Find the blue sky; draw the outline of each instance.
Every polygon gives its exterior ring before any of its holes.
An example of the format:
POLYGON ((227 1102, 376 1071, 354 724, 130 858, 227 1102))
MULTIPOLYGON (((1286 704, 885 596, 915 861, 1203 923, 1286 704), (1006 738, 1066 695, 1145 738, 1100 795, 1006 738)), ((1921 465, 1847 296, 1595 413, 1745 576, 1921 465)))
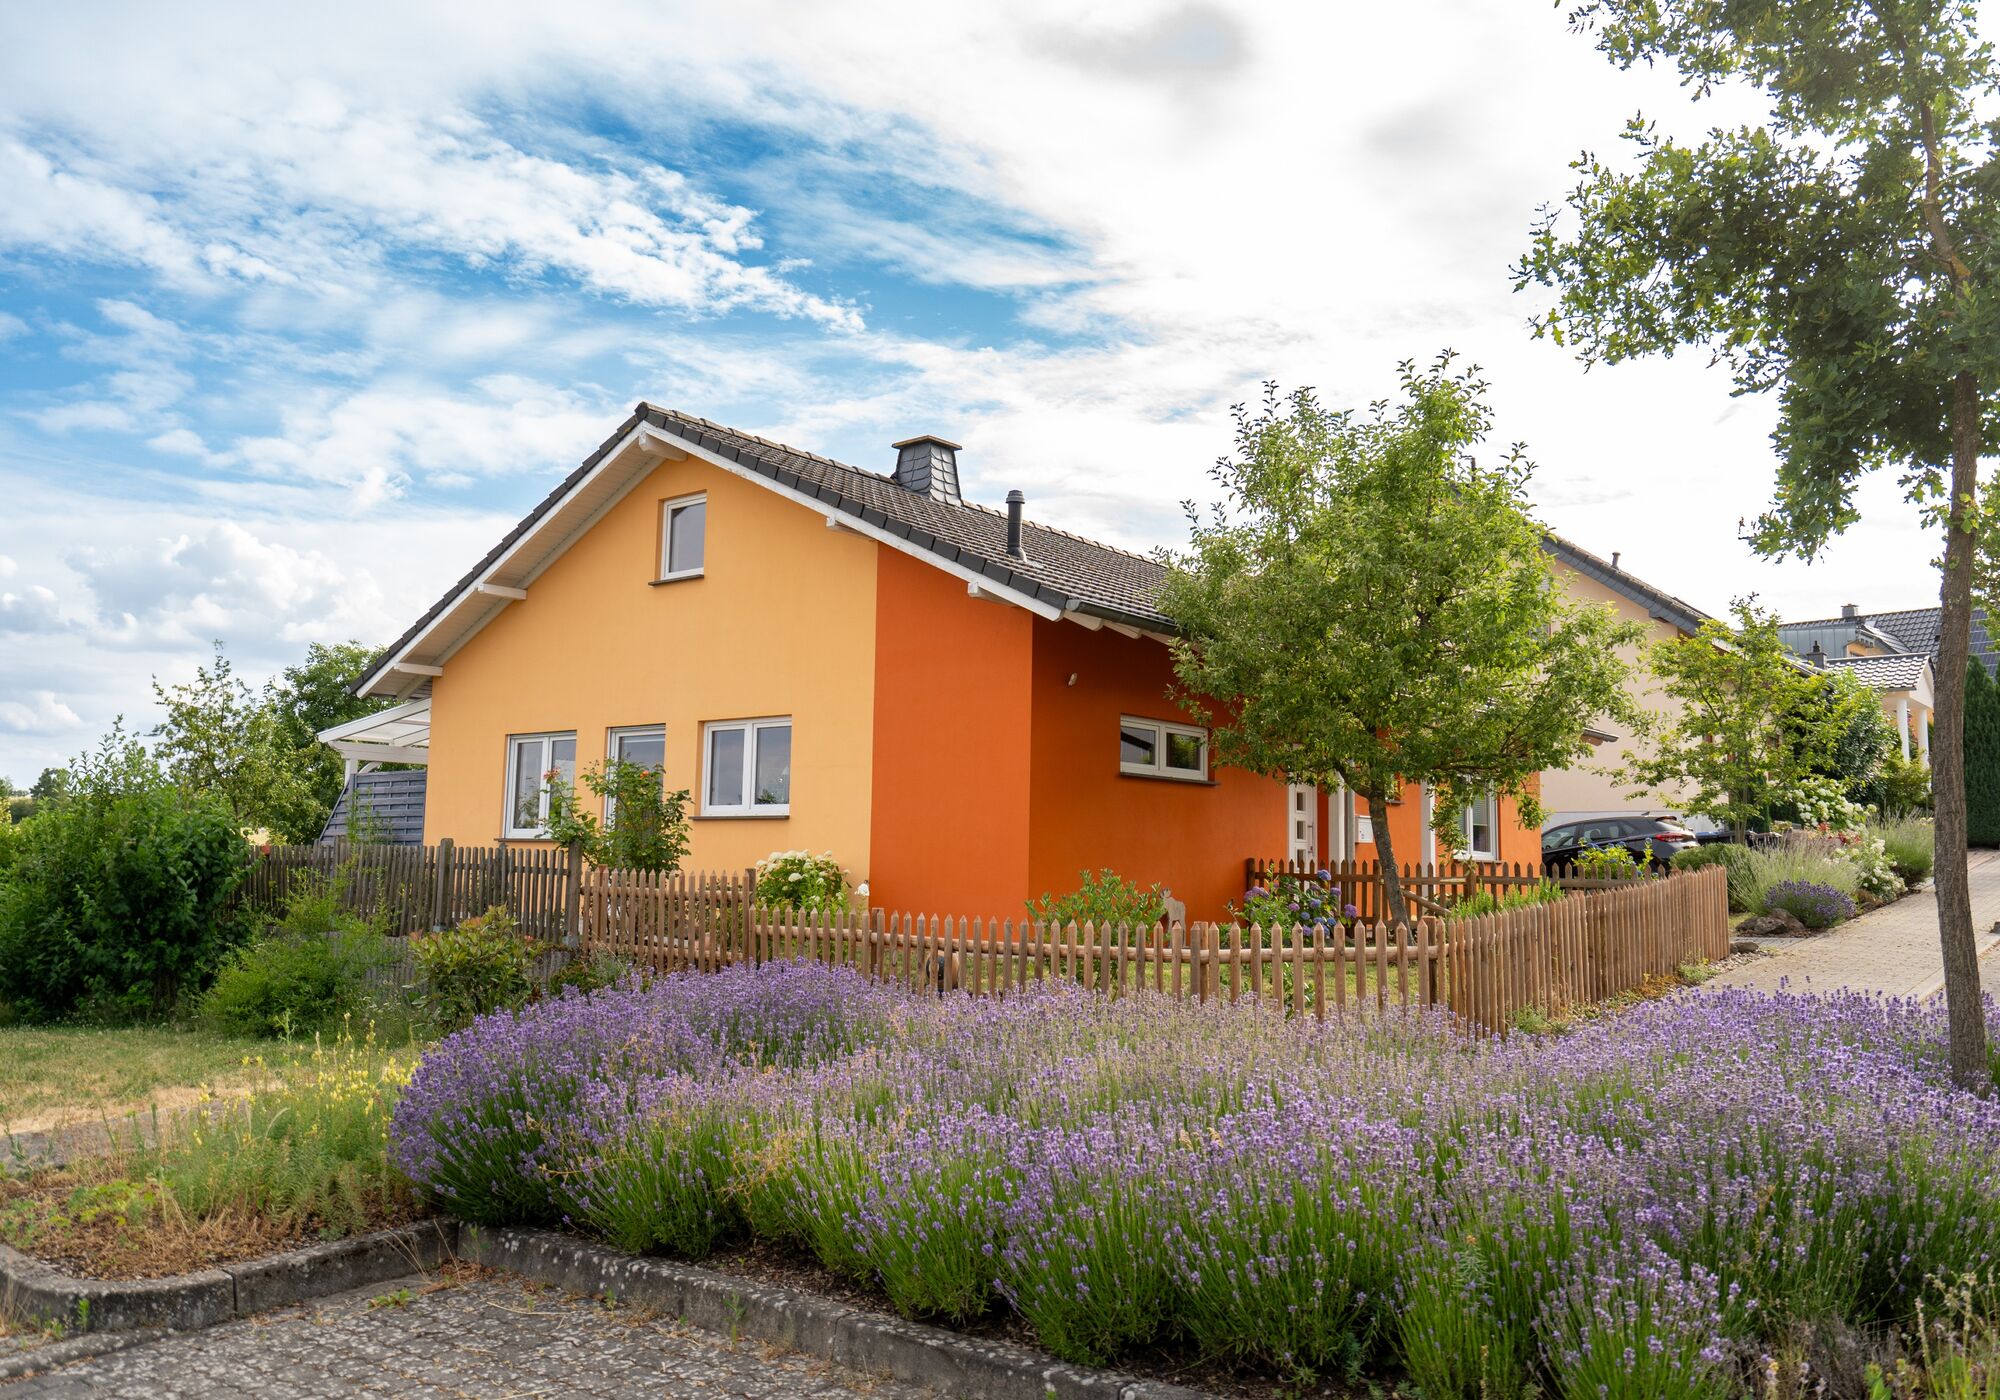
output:
POLYGON ((644 397, 866 465, 887 467, 893 439, 933 430, 962 442, 969 490, 986 501, 1022 487, 1037 519, 1141 548, 1172 541, 1228 437, 1227 409, 1269 377, 1357 405, 1388 390, 1397 360, 1456 347, 1491 377, 1503 440, 1530 444, 1538 509, 1555 528, 1711 611, 1752 590, 1790 615, 1921 605, 1934 596, 1929 543, 1887 481, 1868 488, 1865 521, 1815 567, 1757 562, 1735 535, 1770 490, 1769 405, 1736 399, 1702 355, 1588 374, 1523 329, 1535 306, 1506 277, 1538 203, 1559 196, 1579 148, 1607 149, 1633 109, 1687 131, 1752 110, 1695 111, 1665 75, 1617 75, 1547 7, 1441 0, 1390 7, 1181 4, 805 7, 766 1, 684 7, 596 3, 348 6, 286 16, 267 6, 71 4, 13 20, 0 68, 0 774, 22 782, 87 745, 117 713, 150 722, 150 677, 185 678, 217 637, 257 680, 319 640, 391 638, 644 397))

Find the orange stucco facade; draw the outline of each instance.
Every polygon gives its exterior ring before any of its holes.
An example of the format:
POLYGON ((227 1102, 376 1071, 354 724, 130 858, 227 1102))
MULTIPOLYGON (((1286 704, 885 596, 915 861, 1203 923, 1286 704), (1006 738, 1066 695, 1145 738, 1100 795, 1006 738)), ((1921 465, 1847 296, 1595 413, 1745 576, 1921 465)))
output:
MULTIPOLYGON (((425 840, 485 845, 504 839, 509 737, 573 732, 579 769, 605 758, 614 729, 661 726, 668 786, 693 792, 689 869, 742 869, 776 849, 831 851, 878 908, 985 917, 1019 917, 1028 898, 1074 889, 1079 871, 1108 868, 1143 885, 1162 884, 1197 918, 1220 917, 1242 891, 1244 859, 1286 853, 1287 793, 1284 783, 1221 767, 1201 783, 1121 773, 1120 717, 1187 722, 1169 698, 1170 655, 1158 641, 1041 617, 1009 604, 973 596, 963 579, 912 555, 827 523, 821 514, 696 458, 665 461, 608 509, 510 604, 450 652, 433 682, 425 840), (701 816, 704 725, 714 721, 787 716, 793 722, 788 816, 701 816), (705 554, 701 576, 657 583, 663 501, 706 494, 705 554)), ((1415 792, 1388 814, 1402 860, 1423 857, 1415 792)), ((1503 809, 1501 860, 1538 859, 1511 813, 1503 809)), ((1323 858, 1331 828, 1322 795, 1318 823, 1323 858)))

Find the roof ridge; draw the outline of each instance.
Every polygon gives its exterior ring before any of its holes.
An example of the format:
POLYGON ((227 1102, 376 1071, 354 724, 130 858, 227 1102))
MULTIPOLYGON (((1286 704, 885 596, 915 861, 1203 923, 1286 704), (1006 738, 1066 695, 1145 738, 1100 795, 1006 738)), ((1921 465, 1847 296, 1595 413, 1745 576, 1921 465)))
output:
MULTIPOLYGON (((765 436, 715 422, 691 413, 642 401, 645 407, 669 416, 701 424, 718 432, 745 439, 803 458, 892 485, 897 485, 893 474, 876 472, 805 449, 798 448, 765 436)), ((1069 539, 1130 558, 1136 561, 1158 566, 1158 561, 1149 555, 1056 526, 1024 517, 1024 526, 1069 539)), ((959 502, 937 502, 974 511, 1004 520, 1006 512, 1000 508, 961 498, 959 502)))

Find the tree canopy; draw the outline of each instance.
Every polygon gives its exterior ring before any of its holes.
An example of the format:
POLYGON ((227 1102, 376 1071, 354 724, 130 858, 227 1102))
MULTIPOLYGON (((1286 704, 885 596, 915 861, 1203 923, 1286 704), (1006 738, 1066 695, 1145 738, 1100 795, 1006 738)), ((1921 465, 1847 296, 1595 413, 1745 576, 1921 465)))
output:
POLYGON ((1470 795, 1489 790, 1516 798, 1527 820, 1537 819, 1533 776, 1588 753, 1584 729, 1600 715, 1638 726, 1618 649, 1640 635, 1606 606, 1572 604, 1563 595, 1523 494, 1532 469, 1520 448, 1484 463, 1474 456, 1491 423, 1482 380, 1444 355, 1425 368, 1401 365, 1402 397, 1359 413, 1326 409, 1308 388, 1281 398, 1271 385, 1258 411, 1237 407, 1235 450, 1213 470, 1226 501, 1207 517, 1189 506, 1191 541, 1170 563, 1160 607, 1180 630, 1172 646, 1180 700, 1212 728, 1216 760, 1289 780, 1350 788, 1370 802, 1394 918, 1408 917, 1385 813, 1407 781, 1434 785, 1438 831, 1448 846, 1457 841, 1456 815, 1470 795))
POLYGON ((1584 0, 1570 18, 1616 66, 1673 64, 1697 97, 1725 86, 1757 88, 1770 103, 1766 123, 1714 130, 1691 146, 1665 137, 1640 115, 1627 124, 1630 163, 1581 156, 1576 186, 1537 224, 1517 279, 1556 293, 1536 329, 1606 364, 1703 345, 1743 393, 1775 393, 1779 409, 1774 500, 1750 531, 1759 551, 1811 557, 1858 518, 1855 489, 1868 472, 1892 468, 1917 511, 1945 534, 1934 775, 1939 903, 1954 1074, 1965 1084, 1990 1083, 1965 865, 1964 676, 1979 539, 1991 533, 1977 471, 2000 401, 2000 245, 1989 234, 2000 220, 2000 130, 1991 120, 2000 82, 1967 0, 1584 0))

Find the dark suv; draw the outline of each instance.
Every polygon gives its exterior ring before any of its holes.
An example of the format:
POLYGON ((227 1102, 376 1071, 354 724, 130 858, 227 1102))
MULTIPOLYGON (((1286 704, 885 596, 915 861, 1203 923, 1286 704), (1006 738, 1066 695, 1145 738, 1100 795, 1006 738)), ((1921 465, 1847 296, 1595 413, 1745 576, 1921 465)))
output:
POLYGON ((1695 834, 1673 819, 1638 816, 1616 816, 1580 819, 1555 825, 1542 833, 1542 858, 1544 867, 1554 873, 1562 873, 1585 851, 1621 845, 1640 863, 1663 869, 1678 851, 1693 848, 1699 841, 1695 834))

